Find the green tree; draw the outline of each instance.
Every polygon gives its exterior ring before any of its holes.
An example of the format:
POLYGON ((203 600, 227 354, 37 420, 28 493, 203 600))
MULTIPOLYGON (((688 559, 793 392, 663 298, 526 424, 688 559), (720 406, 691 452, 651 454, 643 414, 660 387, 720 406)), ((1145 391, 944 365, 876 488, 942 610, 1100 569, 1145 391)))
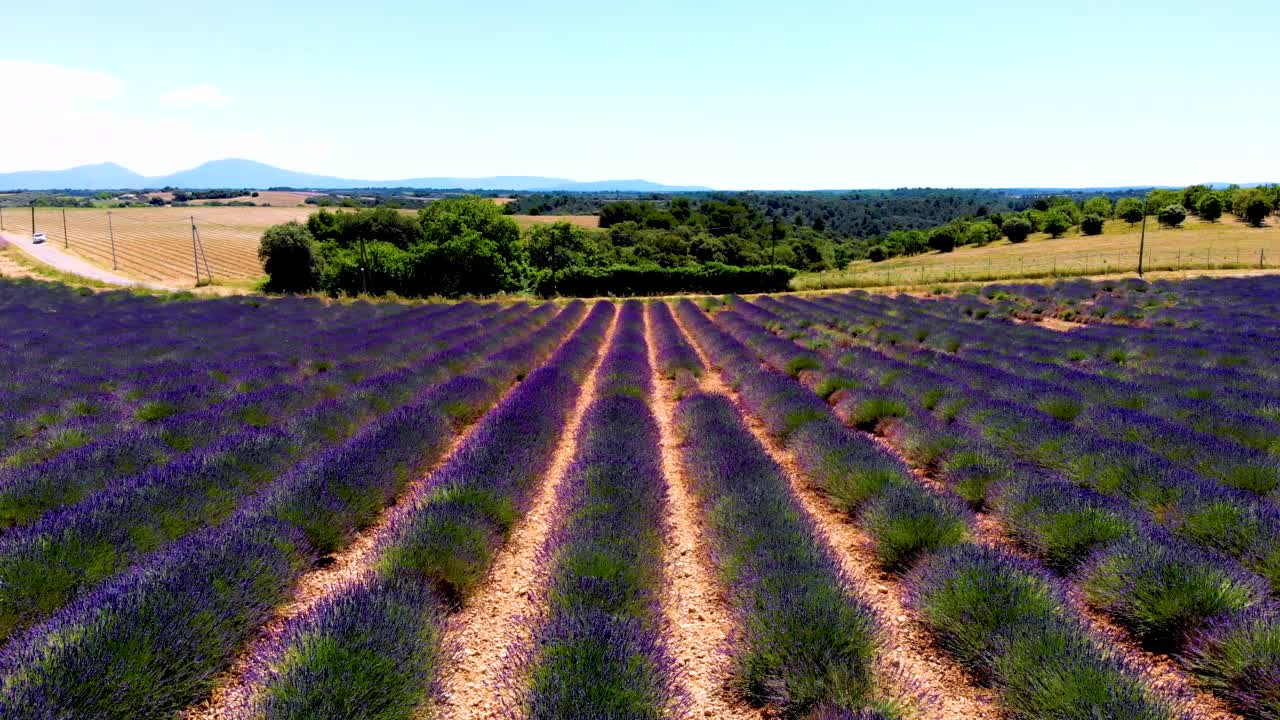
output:
POLYGON ((965 237, 965 243, 980 246, 985 245, 999 238, 1001 233, 1000 228, 992 222, 984 220, 972 223, 967 230, 965 237))
POLYGON ((1086 201, 1083 206, 1083 210, 1086 215, 1090 214, 1099 216, 1105 219, 1109 219, 1113 217, 1113 207, 1111 201, 1107 198, 1103 196, 1095 196, 1086 201))
POLYGON ((1225 211, 1235 213, 1234 204, 1236 197, 1242 189, 1238 184, 1232 183, 1225 188, 1221 193, 1223 200, 1225 211))
POLYGON ((600 211, 599 228, 609 228, 620 223, 630 221, 643 225, 648 215, 655 210, 650 203, 644 202, 620 201, 603 206, 600 211))
POLYGON ((1081 229, 1084 234, 1090 236, 1094 236, 1102 234, 1105 224, 1105 219, 1102 215, 1090 213, 1084 216, 1081 222, 1081 229))
POLYGON ((929 250, 927 234, 921 230, 896 230, 886 234, 881 242, 889 256, 908 255, 915 255, 929 250))
POLYGON ((1181 206, 1184 201, 1184 194, 1182 190, 1177 190, 1161 188, 1157 188, 1150 191, 1147 196, 1148 207, 1153 208, 1164 208, 1173 205, 1177 205, 1181 206))
POLYGON ((957 243, 957 234, 954 227, 949 225, 936 228, 928 235, 928 247, 941 253, 945 253, 953 251, 957 243))
POLYGON ((700 213, 705 216, 706 228, 712 235, 721 236, 732 234, 746 236, 759 221, 759 214, 752 208, 740 200, 735 199, 727 201, 711 200, 702 202, 699 209, 700 213))
POLYGON ((261 238, 258 255, 268 276, 267 290, 274 292, 301 293, 317 289, 317 266, 313 236, 306 228, 294 220, 286 223, 269 227, 261 238))
POLYGON ((811 228, 798 228, 788 240, 787 245, 791 252, 794 259, 792 263, 786 263, 791 267, 805 271, 814 272, 832 269, 830 242, 816 231, 811 228))
POLYGON ((1031 222, 1024 218, 1017 216, 1011 216, 1005 220, 1001 228, 1001 232, 1008 238, 1011 243, 1020 243, 1025 242, 1033 230, 1031 222))
POLYGON ((585 228, 568 222, 561 221, 549 224, 535 224, 527 231, 524 241, 529 257, 530 266, 538 269, 549 270, 554 268, 558 271, 575 266, 596 266, 601 264, 593 238, 585 228))
POLYGON ((1217 221, 1223 215, 1223 204, 1221 199, 1217 193, 1207 193, 1201 195, 1196 206, 1197 213, 1201 219, 1212 223, 1217 221))
POLYGON ((1070 217, 1061 209, 1056 208, 1051 210, 1046 214, 1044 223, 1042 229, 1054 238, 1060 237, 1070 229, 1073 224, 1070 217))
POLYGON ((1182 205, 1187 208, 1198 208, 1201 200, 1207 195, 1213 193, 1212 189, 1206 185, 1200 184, 1190 186, 1184 189, 1182 193, 1182 205))
POLYGON ((472 196, 462 198, 438 200, 419 211, 418 220, 421 226, 424 247, 416 250, 415 284, 423 291, 455 296, 466 294, 483 295, 520 290, 524 284, 527 260, 517 224, 489 199, 472 196))
MULTIPOLYGON (((366 242, 386 242, 402 250, 418 243, 422 238, 421 231, 413 217, 389 207, 377 207, 343 215, 345 222, 343 229, 343 238, 347 245, 353 245, 358 238, 364 238, 366 242)), ((495 209, 497 204, 490 203, 495 209)))
POLYGON ((1122 198, 1116 202, 1115 211, 1115 216, 1123 220, 1131 225, 1142 221, 1145 213, 1143 202, 1135 198, 1122 198))
POLYGON ((670 209, 671 214, 679 224, 687 224, 693 215, 692 205, 689 199, 684 197, 677 197, 672 199, 670 209))
POLYGON ((1067 218, 1069 225, 1073 226, 1079 224, 1084 214, 1081 209, 1080 205, 1068 197, 1055 197, 1052 202, 1051 211, 1055 210, 1061 212, 1067 218))
POLYGON ((1261 227, 1265 219, 1271 212, 1271 205, 1265 195, 1261 192, 1254 191, 1244 197, 1242 202, 1238 199, 1236 204, 1239 209, 1239 213, 1249 224, 1255 227, 1261 227))
POLYGON ((1168 227, 1177 227, 1186 219, 1187 213, 1186 209, 1180 204, 1174 204, 1163 207, 1158 214, 1158 219, 1160 223, 1168 227))
POLYGON ((650 230, 642 231, 634 248, 634 257, 644 264, 655 265, 662 267, 679 267, 693 262, 692 252, 695 238, 699 233, 696 229, 688 226, 681 226, 670 230, 650 230))
POLYGON ((374 242, 386 242, 400 249, 405 249, 420 242, 422 238, 420 226, 413 217, 389 208, 360 209, 354 212, 332 212, 322 209, 307 218, 307 228, 319 243, 331 242, 343 247, 356 247, 362 241, 366 244, 374 242))

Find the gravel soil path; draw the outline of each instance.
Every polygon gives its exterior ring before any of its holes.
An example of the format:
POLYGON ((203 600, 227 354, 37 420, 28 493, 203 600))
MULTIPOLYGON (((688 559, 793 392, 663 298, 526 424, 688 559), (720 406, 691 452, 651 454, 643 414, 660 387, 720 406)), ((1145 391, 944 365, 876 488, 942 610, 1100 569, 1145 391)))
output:
POLYGON ((577 448, 577 438, 587 409, 594 401, 600 367, 612 343, 620 313, 615 313, 591 370, 560 437, 551 464, 529 511, 515 528, 481 587, 449 621, 443 643, 455 656, 445 665, 432 717, 444 720, 476 720, 508 717, 519 702, 522 683, 512 675, 518 669, 546 612, 544 598, 548 579, 547 546, 557 519, 558 497, 577 448))
MULTIPOLYGON (((813 521, 819 533, 819 539, 839 562, 848 585, 860 599, 871 608, 881 626, 883 647, 878 657, 877 674, 886 694, 908 706, 906 714, 934 720, 1000 720, 1006 717, 994 691, 979 686, 971 674, 935 645, 932 636, 905 605, 905 589, 897 578, 878 569, 875 565, 872 540, 844 514, 835 508, 813 488, 800 471, 793 454, 767 434, 759 420, 743 409, 737 396, 722 380, 716 370, 708 370, 704 375, 702 390, 726 395, 734 402, 751 432, 783 471, 802 509, 813 521)), ((703 350, 676 318, 707 368, 712 368, 703 350)))

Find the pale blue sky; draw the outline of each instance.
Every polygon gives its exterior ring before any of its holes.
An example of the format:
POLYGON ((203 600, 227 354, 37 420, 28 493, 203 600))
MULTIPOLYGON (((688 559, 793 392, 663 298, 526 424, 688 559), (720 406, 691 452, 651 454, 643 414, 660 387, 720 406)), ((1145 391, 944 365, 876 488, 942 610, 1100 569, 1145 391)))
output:
POLYGON ((0 117, 0 171, 56 168, 111 159, 147 175, 167 173, 220 157, 247 157, 297 170, 372 179, 433 175, 537 174, 583 180, 635 178, 729 188, 806 188, 932 186, 1063 186, 1280 180, 1280 4, 1274 0, 1127 2, 829 2, 486 2, 222 2, 194 5, 82 2, 12 4, 4 11, 0 63, 9 108, 0 117))

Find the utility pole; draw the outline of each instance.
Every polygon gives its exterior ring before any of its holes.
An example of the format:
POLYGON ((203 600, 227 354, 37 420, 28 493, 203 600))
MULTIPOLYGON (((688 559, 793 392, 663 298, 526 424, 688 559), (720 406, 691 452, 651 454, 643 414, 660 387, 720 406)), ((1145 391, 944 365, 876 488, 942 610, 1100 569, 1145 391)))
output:
POLYGON ((1147 221, 1147 200, 1144 195, 1143 202, 1143 216, 1142 229, 1140 239, 1140 250, 1138 262, 1138 268, 1137 273, 1140 279, 1143 275, 1143 263, 1145 248, 1145 232, 1147 221))
POLYGON ((203 242, 198 230, 198 226, 195 227, 197 244, 199 248, 200 254, 204 264, 207 280, 211 284, 213 280, 212 275, 207 259, 207 255, 203 246, 203 242))
POLYGON ((117 270, 117 262, 112 221, 111 213, 109 210, 107 214, 108 217, 109 233, 112 257, 113 271, 117 270))
POLYGON ((4 231, 3 216, 3 206, 0 206, 0 231, 4 231))
POLYGON ((193 248, 193 260, 195 272, 195 283, 198 287, 200 281, 199 270, 199 260, 196 242, 196 233, 194 221, 194 217, 190 216, 191 229, 193 248))
POLYGON ((30 201, 31 214, 32 234, 33 235, 36 233, 35 208, 35 198, 30 201))
POLYGON ((66 215, 65 208, 62 208, 62 223, 64 227, 64 249, 69 248, 69 237, 67 231, 66 215))

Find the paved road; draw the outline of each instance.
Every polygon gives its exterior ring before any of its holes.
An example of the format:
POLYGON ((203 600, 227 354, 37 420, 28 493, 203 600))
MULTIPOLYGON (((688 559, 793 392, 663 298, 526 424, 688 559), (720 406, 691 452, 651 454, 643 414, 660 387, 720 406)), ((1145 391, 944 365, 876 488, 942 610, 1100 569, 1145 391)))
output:
POLYGON ((0 237, 29 256, 61 271, 123 287, 138 287, 164 291, 175 291, 179 288, 155 283, 130 279, 99 267, 85 260, 67 253, 53 243, 47 241, 38 245, 32 244, 30 236, 16 233, 0 232, 0 237))

